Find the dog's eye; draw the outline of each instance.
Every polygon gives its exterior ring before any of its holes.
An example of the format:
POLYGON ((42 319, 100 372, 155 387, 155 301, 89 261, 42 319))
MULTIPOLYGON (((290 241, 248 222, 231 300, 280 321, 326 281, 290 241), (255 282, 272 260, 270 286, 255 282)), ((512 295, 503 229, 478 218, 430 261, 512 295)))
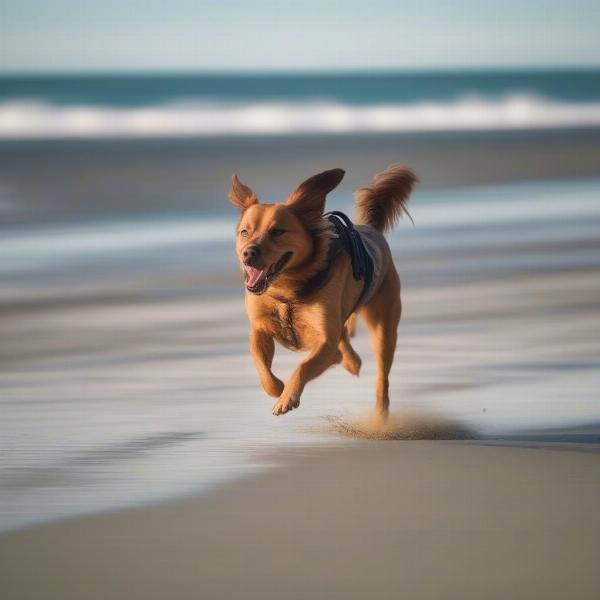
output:
POLYGON ((241 237, 245 237, 244 238, 248 237, 249 233, 248 230, 244 229, 239 232, 241 237))
POLYGON ((274 237, 278 237, 284 234, 286 230, 280 229, 275 228, 270 230, 270 235, 274 237))

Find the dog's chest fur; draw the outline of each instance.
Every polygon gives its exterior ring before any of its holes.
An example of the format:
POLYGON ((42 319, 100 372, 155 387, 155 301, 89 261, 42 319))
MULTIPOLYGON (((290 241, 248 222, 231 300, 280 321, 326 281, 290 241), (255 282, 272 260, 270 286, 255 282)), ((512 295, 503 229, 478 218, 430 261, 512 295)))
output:
POLYGON ((299 317, 297 308, 294 304, 290 303, 279 302, 273 306, 269 316, 270 318, 270 323, 275 339, 286 348, 293 350, 300 350, 303 346, 301 335, 301 331, 298 327, 298 319, 299 317))

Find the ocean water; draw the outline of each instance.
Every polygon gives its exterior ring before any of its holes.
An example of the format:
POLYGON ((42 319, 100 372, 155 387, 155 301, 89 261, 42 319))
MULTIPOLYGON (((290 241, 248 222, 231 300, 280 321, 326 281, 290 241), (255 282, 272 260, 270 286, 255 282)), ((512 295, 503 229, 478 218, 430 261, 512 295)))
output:
POLYGON ((339 133, 446 131, 596 127, 600 125, 600 73, 596 70, 565 71, 467 72, 301 75, 114 75, 46 77, 0 77, 0 140, 21 139, 130 137, 134 138, 339 133))
MULTIPOLYGON (((0 531, 76 515, 124 508, 210 490, 220 483, 275 464, 277 448, 341 442, 327 427, 329 420, 363 417, 372 407, 375 366, 363 326, 354 343, 364 362, 359 380, 335 367, 307 387, 299 410, 279 419, 270 414, 273 401, 262 392, 248 350, 242 286, 232 247, 236 213, 225 200, 229 176, 237 170, 265 201, 282 200, 298 182, 318 170, 340 165, 348 176, 328 200, 328 207, 352 213, 352 191, 390 163, 403 162, 415 168, 421 180, 409 206, 416 226, 405 220, 388 236, 403 283, 404 311, 391 381, 392 411, 436 413, 488 435, 590 424, 600 422, 600 162, 600 78, 595 71, 524 73, 432 73, 326 76, 104 76, 0 78, 0 531)), ((300 359, 296 354, 278 350, 274 370, 285 379, 300 359)))

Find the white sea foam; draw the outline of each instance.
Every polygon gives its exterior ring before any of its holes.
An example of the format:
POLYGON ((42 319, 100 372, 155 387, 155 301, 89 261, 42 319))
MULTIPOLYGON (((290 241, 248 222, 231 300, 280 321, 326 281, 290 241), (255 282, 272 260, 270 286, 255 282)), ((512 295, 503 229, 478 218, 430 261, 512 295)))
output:
POLYGON ((581 127, 600 127, 600 102, 563 102, 525 94, 512 94, 500 99, 488 99, 476 96, 467 96, 457 100, 444 102, 424 101, 413 103, 353 105, 327 101, 295 102, 255 102, 243 104, 191 101, 141 107, 117 107, 82 105, 61 106, 25 99, 0 103, 0 139, 97 138, 119 137, 132 138, 247 135, 272 135, 334 133, 506 130, 581 127))

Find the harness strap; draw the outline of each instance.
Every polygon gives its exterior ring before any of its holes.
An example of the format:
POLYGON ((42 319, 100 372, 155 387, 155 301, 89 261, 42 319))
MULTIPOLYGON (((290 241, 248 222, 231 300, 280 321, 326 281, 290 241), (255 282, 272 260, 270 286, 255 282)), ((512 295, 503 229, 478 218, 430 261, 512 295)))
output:
POLYGON ((328 249, 326 266, 308 281, 298 293, 302 296, 307 296, 325 283, 335 259, 342 250, 346 250, 351 258, 353 276, 355 280, 364 279, 363 289, 352 312, 360 306, 371 285, 374 273, 373 261, 366 248, 359 232, 355 229, 354 225, 347 215, 339 211, 332 211, 324 215, 332 225, 337 235, 332 241, 328 249))

